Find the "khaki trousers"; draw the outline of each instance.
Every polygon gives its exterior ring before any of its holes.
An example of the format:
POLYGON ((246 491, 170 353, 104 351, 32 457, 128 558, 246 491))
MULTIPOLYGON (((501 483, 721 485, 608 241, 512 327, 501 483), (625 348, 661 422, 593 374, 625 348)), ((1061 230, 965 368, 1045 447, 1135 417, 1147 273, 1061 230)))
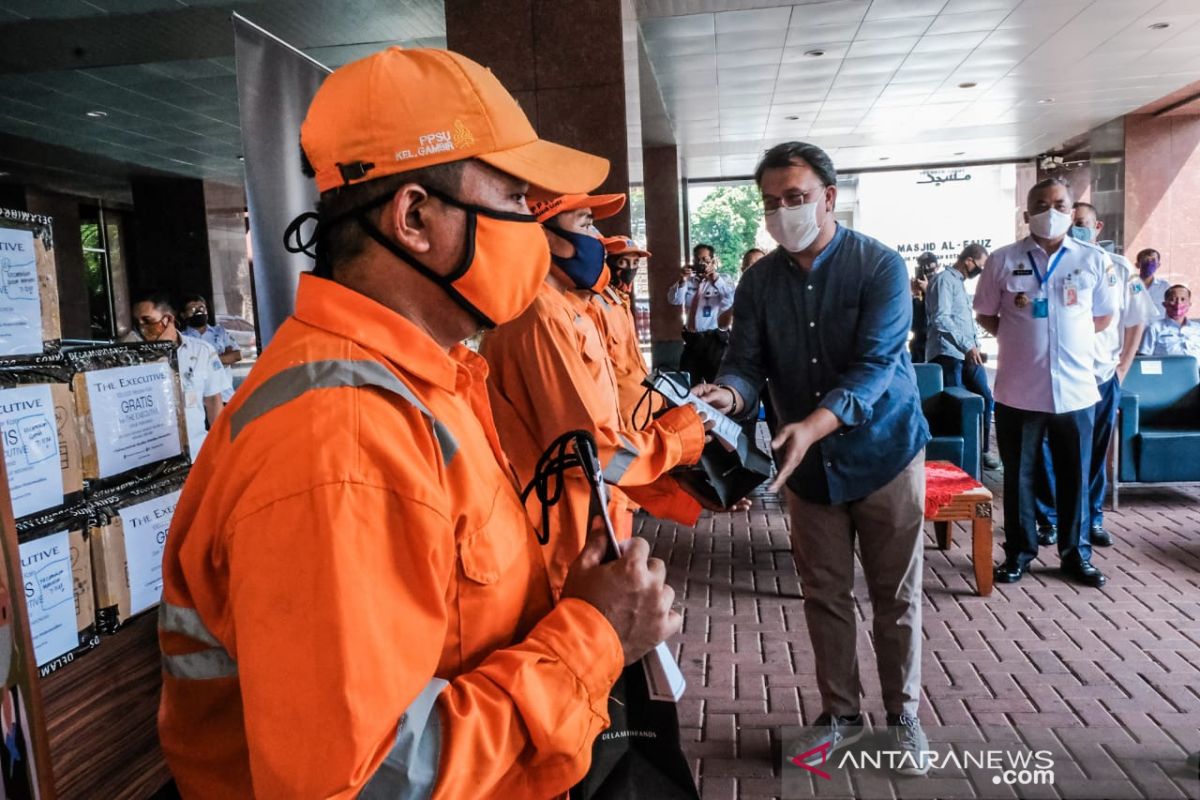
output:
POLYGON ((846 504, 824 505, 803 500, 788 489, 792 549, 804 597, 804 609, 815 657, 817 678, 824 712, 847 717, 859 713, 861 690, 856 646, 857 626, 853 595, 855 542, 856 536, 873 611, 874 644, 886 713, 917 715, 921 685, 921 622, 925 478, 923 450, 896 478, 866 498, 846 504))

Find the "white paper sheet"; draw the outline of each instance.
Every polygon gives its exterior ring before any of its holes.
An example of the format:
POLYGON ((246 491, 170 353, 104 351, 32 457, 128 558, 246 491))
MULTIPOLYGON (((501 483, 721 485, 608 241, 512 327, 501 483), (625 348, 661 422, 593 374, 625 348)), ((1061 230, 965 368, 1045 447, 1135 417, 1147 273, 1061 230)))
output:
POLYGON ((19 518, 63 503, 63 481, 54 404, 49 384, 40 384, 0 390, 0 436, 3 440, 4 453, 14 516, 19 518))
POLYGON ((31 231, 21 229, 0 227, 0 355, 32 354, 42 352, 42 325, 34 237, 31 231))
POLYGON ((88 372, 86 377, 101 478, 109 477, 137 467, 179 455, 182 451, 178 422, 177 396, 174 390, 173 372, 167 363, 153 363, 88 372))
POLYGON ((1162 362, 1157 360, 1143 360, 1138 362, 1140 365, 1141 374, 1146 375, 1162 375, 1162 362))
POLYGON ((18 545, 35 658, 39 667, 77 647, 79 642, 75 609, 74 588, 68 531, 61 531, 18 545))
POLYGON ((714 427, 710 433, 716 438, 722 441, 731 448, 736 448, 742 431, 740 426, 736 422, 693 394, 686 388, 666 375, 658 374, 655 378, 655 387, 675 405, 691 405, 705 418, 714 422, 714 427))
POLYGON ((131 614, 135 614, 160 602, 163 582, 162 573, 162 559, 169 526, 181 492, 178 490, 120 510, 124 533, 127 569, 131 596, 131 614))

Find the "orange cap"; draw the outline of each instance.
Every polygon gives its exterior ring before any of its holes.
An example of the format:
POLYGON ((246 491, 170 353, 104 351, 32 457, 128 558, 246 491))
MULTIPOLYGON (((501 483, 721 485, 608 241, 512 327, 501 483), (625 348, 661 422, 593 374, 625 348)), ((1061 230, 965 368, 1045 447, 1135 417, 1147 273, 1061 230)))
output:
POLYGON ((647 258, 651 256, 650 252, 637 246, 636 242, 627 236, 614 236, 610 237, 603 237, 603 241, 607 255, 635 255, 639 257, 647 258))
POLYGON ((311 103, 301 130, 301 146, 315 171, 318 191, 444 163, 475 158, 522 180, 557 193, 590 191, 604 181, 610 167, 605 159, 539 139, 517 102, 488 69, 461 55, 446 50, 390 48, 341 67, 327 77, 311 103))
POLYGON ((595 220, 605 219, 615 215, 624 207, 627 197, 623 194, 594 195, 573 193, 558 193, 531 191, 527 199, 531 212, 540 222, 544 222, 561 213, 586 208, 592 209, 595 220))

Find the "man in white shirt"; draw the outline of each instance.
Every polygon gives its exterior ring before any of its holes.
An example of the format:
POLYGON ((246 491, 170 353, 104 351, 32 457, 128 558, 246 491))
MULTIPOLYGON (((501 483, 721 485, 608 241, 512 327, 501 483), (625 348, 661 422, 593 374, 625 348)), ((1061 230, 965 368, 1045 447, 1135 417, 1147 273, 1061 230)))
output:
POLYGON ((132 311, 134 322, 143 339, 147 341, 170 341, 177 345, 177 360, 184 400, 189 452, 193 462, 197 459, 209 427, 214 424, 224 404, 222 394, 229 386, 229 380, 215 349, 202 339, 192 336, 181 336, 177 328, 173 308, 165 295, 154 293, 145 296, 133 304, 132 311))
POLYGON ((729 337, 728 330, 721 328, 720 321, 723 314, 733 307, 735 284, 717 272, 718 264, 714 248, 707 244, 698 244, 693 249, 693 262, 696 268, 684 267, 679 280, 669 288, 668 303, 684 307, 686 314, 685 327, 683 333, 684 347, 680 362, 680 369, 690 374, 693 385, 711 382, 716 377, 729 337))
POLYGON ((1067 236, 1073 221, 1071 192, 1064 180, 1053 178, 1039 182, 1029 191, 1025 216, 1032 235, 992 252, 976 291, 974 305, 979 323, 998 338, 999 354, 994 392, 997 440, 1004 469, 1005 561, 994 569, 997 583, 1018 582, 1038 552, 1035 516, 1035 484, 1042 439, 1047 436, 1056 467, 1060 562, 1063 574, 1084 585, 1098 588, 1107 580, 1092 563, 1084 489, 1091 460, 1094 407, 1100 399, 1095 377, 1095 333, 1107 329, 1116 310, 1103 251, 1067 236))
MULTIPOLYGON (((1106 461, 1120 400, 1120 385, 1132 364, 1146 327, 1156 316, 1148 291, 1127 260, 1121 255, 1102 251, 1106 260, 1106 283, 1114 294, 1117 311, 1111 324, 1096 335, 1094 367, 1100 400, 1095 408, 1090 469, 1086 483, 1088 504, 1085 514, 1089 523, 1089 541, 1094 546, 1111 546, 1112 536, 1103 526, 1103 502, 1107 487, 1106 461)), ((1036 485, 1038 542, 1042 547, 1057 544, 1057 512, 1055 508, 1056 484, 1053 459, 1048 442, 1043 440, 1042 461, 1036 485)), ((1074 206, 1074 222, 1069 235, 1077 241, 1095 243, 1104 226, 1098 218, 1095 206, 1078 201, 1074 206)))
POLYGON ((1167 290, 1162 306, 1167 316, 1158 319, 1147 328, 1139 352, 1143 355, 1159 356, 1174 355, 1187 355, 1200 356, 1200 322, 1187 319, 1190 308, 1191 293, 1187 286, 1181 285, 1174 285, 1167 290))
POLYGON ((1141 281, 1143 285, 1149 292, 1156 314, 1160 317, 1162 316, 1162 306, 1167 291, 1171 285, 1169 281, 1155 275, 1162 264, 1162 255, 1151 247, 1140 251, 1137 255, 1136 260, 1141 281))
POLYGON ((218 324, 210 324, 208 314, 208 303, 204 297, 196 294, 185 297, 183 305, 183 320, 185 324, 180 331, 182 335, 198 337, 212 346, 217 353, 226 373, 229 385, 222 398, 228 404, 233 392, 232 383, 232 365, 242 359, 241 350, 224 327, 218 324))

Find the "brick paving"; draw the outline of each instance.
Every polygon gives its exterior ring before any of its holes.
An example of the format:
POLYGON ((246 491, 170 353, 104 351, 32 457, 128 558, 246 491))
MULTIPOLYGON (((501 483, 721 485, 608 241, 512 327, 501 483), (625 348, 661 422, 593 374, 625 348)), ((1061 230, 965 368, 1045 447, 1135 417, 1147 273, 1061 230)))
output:
MULTIPOLYGON (((1187 798, 1197 785, 1181 763, 1184 753, 1200 749, 1200 486, 1123 490, 1120 510, 1105 515, 1116 546, 1097 550, 1093 561, 1110 579, 1102 591, 1074 586, 1057 576, 1057 555, 1049 552, 1018 585, 998 586, 988 599, 974 595, 969 531, 959 524, 951 550, 937 551, 929 523, 926 539, 922 723, 926 726, 961 726, 991 732, 1042 732, 1055 737, 1071 752, 1070 763, 1056 763, 1056 787, 1029 787, 1009 797, 1077 797, 1083 778, 1091 800, 1128 797, 1187 798), (1116 760, 1136 753, 1163 759, 1179 767, 1131 772, 1116 760)), ((790 553, 787 516, 777 497, 760 492, 750 513, 705 515, 694 530, 639 515, 640 532, 668 565, 670 579, 685 609, 685 627, 674 643, 689 686, 678 710, 685 745, 705 800, 779 798, 781 729, 815 718, 821 711, 799 585, 790 553)), ((871 610, 860 568, 856 582, 864 711, 880 726, 883 714, 870 631, 871 610)), ((932 773, 926 778, 907 779, 899 796, 953 798, 977 796, 965 773, 932 773)), ((996 558, 1004 531, 999 486, 991 484, 996 501, 996 558)), ((887 781, 879 781, 877 796, 891 796, 887 781)))

